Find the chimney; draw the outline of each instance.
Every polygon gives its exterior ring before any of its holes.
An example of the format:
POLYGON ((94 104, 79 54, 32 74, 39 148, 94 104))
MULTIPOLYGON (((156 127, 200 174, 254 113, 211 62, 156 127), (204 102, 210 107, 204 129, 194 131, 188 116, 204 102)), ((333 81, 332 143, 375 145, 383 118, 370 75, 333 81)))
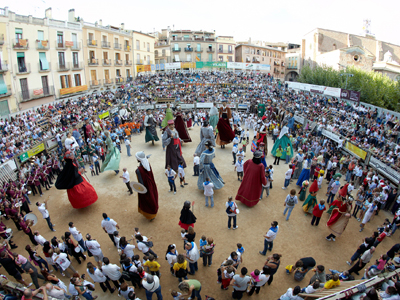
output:
POLYGON ((75 15, 75 9, 70 9, 68 12, 68 22, 76 22, 75 15))
POLYGON ((102 19, 100 19, 98 23, 100 27, 101 25, 102 27, 102 19))
POLYGON ((52 8, 51 7, 45 10, 45 17, 49 19, 52 19, 52 8))
POLYGON ((120 26, 121 30, 124 30, 124 23, 121 23, 121 28, 120 26))

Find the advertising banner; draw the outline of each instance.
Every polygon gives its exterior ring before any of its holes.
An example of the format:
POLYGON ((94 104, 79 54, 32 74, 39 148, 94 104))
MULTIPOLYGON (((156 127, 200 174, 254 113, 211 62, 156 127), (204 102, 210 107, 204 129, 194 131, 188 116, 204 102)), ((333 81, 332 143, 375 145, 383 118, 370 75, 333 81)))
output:
POLYGON ((310 85, 309 91, 313 93, 322 94, 324 93, 325 88, 324 86, 314 85, 310 85))
MULTIPOLYGON (((57 146, 58 146, 57 138, 55 137, 52 138, 47 140, 46 143, 47 149, 51 149, 57 146)), ((61 141, 64 142, 64 140, 65 140, 67 136, 67 132, 63 132, 61 135, 61 141)))
POLYGON ((248 70, 264 70, 269 71, 270 69, 270 65, 264 64, 247 63, 233 62, 227 62, 227 68, 233 69, 248 70))
POLYGON ((196 68, 225 68, 227 67, 227 63, 225 62, 196 62, 196 68))
POLYGON ((194 108, 194 104, 178 104, 180 105, 182 109, 193 109, 194 108))
POLYGON ((369 165, 376 169, 376 170, 384 175, 388 178, 392 180, 393 182, 397 184, 400 183, 400 173, 395 170, 389 166, 388 166, 379 160, 374 157, 371 156, 370 160, 369 165))
POLYGON ((303 126, 305 122, 305 118, 297 115, 294 115, 294 118, 296 122, 302 124, 303 126))
POLYGON ((324 95, 331 96, 335 97, 340 98, 341 90, 340 88, 325 87, 324 94, 324 95))
POLYGON ((198 108, 211 108, 213 105, 213 103, 197 103, 196 106, 198 108))
POLYGON ((322 130, 322 135, 323 135, 329 138, 337 143, 341 143, 342 141, 339 136, 339 135, 333 133, 333 132, 326 130, 322 130))
POLYGON ((246 104, 238 104, 238 109, 247 109, 248 105, 246 104))
POLYGON ((341 90, 340 98, 343 98, 341 99, 346 100, 358 103, 359 105, 360 99, 360 92, 350 90, 342 89, 341 90))
POLYGON ((109 117, 110 116, 110 112, 108 111, 102 114, 100 114, 98 115, 99 119, 103 119, 109 117))
POLYGON ((181 68, 181 64, 180 62, 176 62, 174 63, 165 63, 165 68, 166 70, 175 69, 179 69, 181 68))
POLYGON ((188 68, 193 69, 191 68, 196 68, 196 63, 194 62, 183 62, 182 64, 181 62, 181 67, 184 68, 188 68))
POLYGON ((366 156, 367 156, 367 152, 355 145, 347 141, 345 145, 345 149, 349 152, 356 156, 365 160, 366 156))

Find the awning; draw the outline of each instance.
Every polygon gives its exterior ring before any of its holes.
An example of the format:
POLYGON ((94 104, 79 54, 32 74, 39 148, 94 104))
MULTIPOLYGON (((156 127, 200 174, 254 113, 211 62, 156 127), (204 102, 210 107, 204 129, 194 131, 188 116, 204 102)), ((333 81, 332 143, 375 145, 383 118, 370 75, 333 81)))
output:
POLYGON ((49 64, 46 58, 46 54, 44 53, 40 53, 39 51, 39 59, 41 63, 42 67, 42 70, 48 70, 49 68, 49 64))
POLYGON ((6 94, 8 90, 7 91, 7 87, 4 80, 3 75, 0 75, 0 94, 6 94))
POLYGON ((24 58, 24 52, 17 52, 17 58, 24 58))
POLYGON ((23 30, 18 28, 16 28, 15 31, 16 34, 22 34, 23 32, 23 30))

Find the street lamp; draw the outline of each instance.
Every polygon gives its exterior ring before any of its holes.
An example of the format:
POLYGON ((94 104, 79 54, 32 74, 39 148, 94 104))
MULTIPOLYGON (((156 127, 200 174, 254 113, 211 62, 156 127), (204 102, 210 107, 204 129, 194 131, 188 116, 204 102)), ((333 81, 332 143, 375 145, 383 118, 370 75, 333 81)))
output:
POLYGON ((339 75, 342 76, 346 76, 346 88, 344 89, 347 89, 347 85, 348 79, 349 77, 353 77, 354 75, 355 74, 347 73, 343 73, 339 75))

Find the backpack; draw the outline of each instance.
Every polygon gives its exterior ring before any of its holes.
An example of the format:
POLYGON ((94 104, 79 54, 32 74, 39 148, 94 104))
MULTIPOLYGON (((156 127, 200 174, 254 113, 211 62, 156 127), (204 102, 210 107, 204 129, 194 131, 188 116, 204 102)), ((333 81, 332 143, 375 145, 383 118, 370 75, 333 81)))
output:
POLYGON ((187 269, 180 268, 176 273, 176 277, 181 278, 186 277, 188 272, 187 273, 187 269))
POLYGON ((294 196, 292 197, 290 197, 286 204, 291 207, 295 205, 295 203, 294 196))

